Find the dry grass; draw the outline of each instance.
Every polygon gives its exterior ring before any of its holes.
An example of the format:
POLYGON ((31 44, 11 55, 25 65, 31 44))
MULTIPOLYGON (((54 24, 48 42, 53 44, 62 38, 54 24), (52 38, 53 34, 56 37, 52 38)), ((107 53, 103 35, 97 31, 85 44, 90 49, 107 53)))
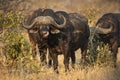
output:
MULTIPOLYGON (((3 67, 1 65, 0 70, 0 80, 120 80, 120 53, 118 56, 119 60, 118 58, 118 66, 117 68, 113 68, 108 66, 109 67, 98 67, 100 66, 87 67, 84 69, 82 69, 82 68, 77 62, 74 71, 70 66, 70 70, 72 71, 66 73, 64 72, 63 57, 61 54, 59 57, 59 72, 61 73, 57 74, 54 73, 52 68, 47 68, 46 66, 40 67, 42 66, 39 66, 37 71, 31 72, 29 71, 31 70, 25 71, 24 70, 21 66, 21 69, 14 69, 16 68, 11 69, 13 68, 3 67)), ((78 62, 80 58, 79 55, 79 50, 76 54, 78 62)))
MULTIPOLYGON (((84 70, 78 63, 80 59, 80 56, 79 51, 80 53, 79 49, 76 53, 77 60, 74 71, 70 66, 70 70, 72 71, 65 73, 64 70, 63 59, 63 55, 59 55, 59 72, 61 73, 57 74, 54 73, 52 68, 49 68, 45 66, 38 66, 39 62, 35 61, 36 67, 37 65, 37 70, 31 71, 32 68, 29 67, 33 65, 28 65, 28 69, 24 69, 21 65, 23 64, 21 63, 19 63, 19 68, 6 67, 2 66, 2 64, 0 64, 0 80, 120 80, 120 53, 118 54, 117 67, 118 68, 114 68, 107 66, 109 67, 99 67, 101 66, 86 67, 84 70)), ((1 59, 2 57, 2 56, 0 57, 1 59)))
MULTIPOLYGON (((27 69, 20 65, 25 64, 23 63, 19 63, 19 67, 18 68, 3 66, 2 65, 0 60, 0 80, 120 80, 120 53, 118 54, 117 67, 118 68, 114 68, 107 66, 109 67, 103 67, 97 66, 87 67, 84 69, 78 64, 80 59, 80 52, 79 50, 77 51, 76 52, 77 61, 75 67, 74 71, 70 66, 70 70, 72 71, 65 73, 64 70, 63 59, 63 55, 59 55, 59 72, 60 72, 59 74, 55 74, 53 71, 53 68, 49 68, 45 66, 39 66, 39 62, 36 60, 35 62, 34 61, 28 62, 30 63, 26 64, 26 66, 28 65, 27 69), (34 69, 30 67, 34 65, 36 65, 37 69, 34 69), (33 64, 32 62, 33 62, 34 62, 33 64)), ((4 57, 0 56, 1 59, 4 57)))

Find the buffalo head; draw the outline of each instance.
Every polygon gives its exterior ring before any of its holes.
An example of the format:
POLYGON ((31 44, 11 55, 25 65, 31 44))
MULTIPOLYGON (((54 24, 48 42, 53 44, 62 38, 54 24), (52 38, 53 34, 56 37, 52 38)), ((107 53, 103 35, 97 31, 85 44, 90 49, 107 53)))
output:
POLYGON ((116 27, 116 23, 117 21, 113 18, 110 16, 104 15, 97 21, 96 26, 96 32, 100 34, 107 34, 117 31, 114 29, 118 29, 114 27, 116 27))
MULTIPOLYGON (((23 23, 24 28, 29 29, 27 30, 32 30, 34 31, 30 31, 35 33, 39 32, 42 37, 47 37, 49 34, 49 30, 51 26, 55 28, 59 29, 63 28, 66 24, 66 20, 64 16, 61 15, 61 16, 63 19, 63 23, 62 24, 58 24, 54 19, 52 16, 39 16, 32 20, 31 24, 28 25, 23 23)), ((24 21, 25 21, 25 20, 24 19, 24 21)))

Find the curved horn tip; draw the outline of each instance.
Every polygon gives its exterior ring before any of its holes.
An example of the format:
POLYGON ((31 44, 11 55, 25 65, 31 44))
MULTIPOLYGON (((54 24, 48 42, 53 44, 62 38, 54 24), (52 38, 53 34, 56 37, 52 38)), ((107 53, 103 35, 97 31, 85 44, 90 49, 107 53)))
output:
POLYGON ((96 28, 97 33, 103 34, 107 34, 111 32, 112 32, 113 28, 112 25, 109 29, 105 29, 100 27, 96 28))
POLYGON ((63 15, 59 15, 63 18, 63 23, 61 24, 56 23, 56 21, 55 21, 52 23, 55 27, 60 29, 63 28, 65 27, 63 26, 65 26, 67 21, 65 17, 63 15))

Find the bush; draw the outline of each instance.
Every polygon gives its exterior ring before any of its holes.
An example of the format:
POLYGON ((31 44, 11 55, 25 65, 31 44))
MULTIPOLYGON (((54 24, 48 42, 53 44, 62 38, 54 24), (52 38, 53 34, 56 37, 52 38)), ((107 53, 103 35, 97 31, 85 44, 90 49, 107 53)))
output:
POLYGON ((89 25, 91 26, 95 26, 95 24, 97 20, 98 15, 100 14, 100 10, 98 9, 92 8, 88 8, 86 9, 80 12, 83 12, 81 13, 85 15, 88 20, 89 25))
MULTIPOLYGON (((4 42, 3 51, 4 56, 1 57, 4 57, 5 55, 5 60, 4 60, 1 62, 5 65, 3 66, 7 66, 9 71, 11 72, 13 70, 10 68, 17 69, 18 72, 19 70, 19 73, 22 71, 29 73, 34 71, 35 72, 39 71, 40 68, 38 62, 33 60, 31 60, 30 48, 30 44, 25 40, 25 35, 22 34, 24 31, 21 26, 22 26, 22 21, 23 17, 21 13, 19 12, 17 12, 11 11, 6 13, 0 14, 1 18, 0 16, 0 27, 4 28, 3 29, 3 33, 1 34, 0 34, 2 37, 1 36, 2 40, 3 44, 4 42)), ((22 72, 21 74, 23 74, 22 72)))
POLYGON ((19 12, 10 11, 10 12, 0 14, 0 27, 4 28, 3 29, 3 33, 1 34, 2 38, 1 36, 2 40, 2 43, 4 43, 3 51, 6 58, 5 63, 8 65, 12 65, 14 61, 15 62, 19 60, 23 57, 29 53, 29 44, 25 40, 22 34, 20 33, 22 33, 21 29, 22 19, 22 14, 19 12))
MULTIPOLYGON (((113 66, 114 65, 113 61, 114 62, 113 58, 113 54, 110 50, 110 46, 107 44, 102 43, 104 42, 96 41, 94 37, 91 41, 91 36, 90 39, 91 42, 89 42, 89 48, 87 56, 87 60, 90 65, 94 65, 105 66, 113 66)), ((93 36, 99 38, 99 36, 97 35, 95 35, 93 36)))
POLYGON ((22 19, 23 17, 21 13, 19 12, 10 11, 10 12, 0 14, 0 27, 7 28, 16 27, 20 27, 21 23, 22 23, 22 19))
POLYGON ((113 66, 114 65, 113 54, 110 50, 110 48, 108 44, 104 45, 102 46, 104 47, 100 46, 99 48, 99 52, 96 60, 96 64, 102 66, 113 66))

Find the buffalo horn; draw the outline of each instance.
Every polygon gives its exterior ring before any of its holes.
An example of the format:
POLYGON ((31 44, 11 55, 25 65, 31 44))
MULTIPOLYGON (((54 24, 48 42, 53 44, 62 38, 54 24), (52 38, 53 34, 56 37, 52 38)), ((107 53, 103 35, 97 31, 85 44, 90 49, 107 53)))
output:
POLYGON ((113 29, 113 25, 112 27, 111 25, 109 29, 105 29, 97 26, 96 29, 97 33, 106 34, 110 33, 113 29))
POLYGON ((32 22, 30 25, 27 25, 23 24, 23 26, 27 29, 31 29, 36 22, 40 24, 51 24, 55 26, 57 28, 63 28, 65 26, 66 22, 66 21, 65 17, 62 16, 64 20, 64 23, 59 25, 60 24, 57 24, 55 20, 50 16, 38 16, 40 17, 36 17, 32 22))

